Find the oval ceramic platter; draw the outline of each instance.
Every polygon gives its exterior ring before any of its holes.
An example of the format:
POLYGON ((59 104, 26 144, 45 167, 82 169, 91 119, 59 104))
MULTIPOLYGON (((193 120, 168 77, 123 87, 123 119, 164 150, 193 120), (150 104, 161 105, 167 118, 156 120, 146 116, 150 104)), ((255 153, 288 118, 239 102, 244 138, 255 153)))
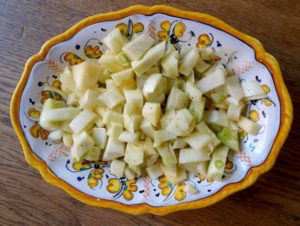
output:
POLYGON ((204 14, 188 12, 165 6, 146 7, 142 6, 134 6, 117 12, 97 15, 88 18, 80 22, 64 33, 48 41, 37 55, 33 56, 27 63, 21 80, 16 90, 12 101, 11 114, 14 127, 21 141, 27 161, 40 171, 45 180, 64 189, 77 199, 91 205, 112 208, 134 214, 139 214, 148 212, 160 215, 179 210, 203 207, 213 204, 232 193, 251 185, 259 175, 271 168, 280 149, 288 133, 292 118, 292 109, 291 102, 281 76, 279 67, 275 59, 266 53, 260 43, 255 39, 241 33, 218 19, 204 14), (186 181, 177 185, 171 184, 164 176, 154 181, 147 177, 134 180, 119 178, 112 174, 106 162, 85 162, 81 164, 72 162, 68 155, 69 150, 60 143, 54 143, 47 139, 48 133, 38 125, 38 118, 44 101, 48 98, 64 99, 59 93, 51 91, 43 91, 44 87, 51 86, 60 89, 58 76, 65 66, 77 64, 87 60, 97 60, 105 50, 101 40, 115 27, 119 28, 123 34, 129 38, 136 33, 149 33, 153 38, 169 41, 179 52, 183 45, 202 47, 212 47, 217 53, 219 57, 214 60, 221 62, 240 76, 242 80, 257 80, 268 94, 268 98, 251 101, 246 108, 244 114, 260 125, 262 129, 256 137, 245 133, 241 136, 242 152, 234 155, 230 155, 226 162, 224 179, 220 182, 197 176, 192 176, 186 181), (183 188, 189 183, 200 191, 195 194, 187 194, 183 188))

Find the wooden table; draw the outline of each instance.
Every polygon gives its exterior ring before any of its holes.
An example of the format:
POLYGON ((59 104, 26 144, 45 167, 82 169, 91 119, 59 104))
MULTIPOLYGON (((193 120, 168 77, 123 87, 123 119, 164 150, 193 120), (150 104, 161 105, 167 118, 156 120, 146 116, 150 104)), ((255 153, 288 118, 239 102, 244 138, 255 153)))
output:
POLYGON ((0 0, 0 134, 0 225, 150 225, 233 225, 237 224, 246 225, 300 225, 300 162, 300 79, 300 0, 261 0, 257 1, 221 0, 200 1, 194 0, 187 1, 183 0, 146 1, 128 0, 124 1, 110 0, 84 0, 45 1, 29 0, 0 0), (26 163, 20 145, 12 129, 9 113, 9 106, 12 93, 21 75, 25 61, 32 55, 37 52, 46 40, 64 31, 78 21, 88 16, 98 13, 117 10, 135 4, 167 4, 183 9, 204 12, 220 18, 242 31, 259 39, 264 45, 267 51, 274 55, 280 62, 284 78, 291 95, 294 107, 294 123, 290 134, 278 157, 277 163, 271 171, 263 176, 251 187, 227 198, 216 205, 203 209, 179 212, 162 217, 150 215, 138 216, 132 216, 112 210, 96 208, 85 205, 72 198, 65 192, 48 184, 41 178, 40 174, 26 163))

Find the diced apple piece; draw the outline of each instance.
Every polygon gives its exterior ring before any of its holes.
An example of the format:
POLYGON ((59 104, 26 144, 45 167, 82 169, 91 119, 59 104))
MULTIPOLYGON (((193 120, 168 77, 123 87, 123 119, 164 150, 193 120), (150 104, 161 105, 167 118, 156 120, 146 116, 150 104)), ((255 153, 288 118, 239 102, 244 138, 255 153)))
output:
POLYGON ((142 115, 144 118, 152 124, 152 126, 156 127, 159 121, 162 114, 162 112, 160 104, 156 103, 154 103, 146 102, 143 108, 142 115))
POLYGON ((240 84, 240 80, 238 76, 232 76, 227 78, 226 79, 226 86, 227 90, 231 97, 235 99, 236 101, 240 101, 244 96, 244 92, 240 84))
POLYGON ((267 95, 261 86, 257 81, 253 80, 251 81, 243 81, 241 84, 244 94, 245 99, 248 100, 252 100, 266 98, 267 96, 267 95))
POLYGON ((135 176, 134 172, 131 171, 128 166, 126 166, 124 172, 125 176, 129 179, 127 180, 131 180, 135 178, 135 176))
POLYGON ((149 137, 154 138, 154 133, 155 131, 150 122, 146 120, 143 120, 140 126, 140 128, 145 135, 149 137))
POLYGON ((59 129, 61 125, 61 122, 55 121, 50 121, 45 119, 45 112, 49 110, 58 108, 62 106, 62 102, 60 101, 56 101, 50 98, 46 100, 44 104, 40 115, 39 122, 40 126, 44 129, 48 131, 53 131, 59 129))
POLYGON ((205 47, 207 48, 200 49, 200 51, 201 59, 205 61, 211 61, 216 55, 216 54, 213 48, 211 47, 205 47))
POLYGON ((186 180, 187 179, 187 175, 185 170, 180 167, 177 167, 177 175, 175 177, 167 171, 166 170, 165 175, 169 182, 171 182, 173 184, 177 184, 181 182, 186 180))
POLYGON ((187 171, 195 175, 199 174, 198 173, 197 168, 198 163, 186 163, 184 164, 180 164, 181 167, 187 171))
POLYGON ((197 101, 197 102, 201 101, 202 94, 200 90, 196 87, 195 86, 194 84, 188 81, 187 80, 184 86, 184 90, 187 94, 188 92, 189 97, 191 101, 197 101))
POLYGON ((205 97, 202 97, 200 101, 192 101, 189 107, 189 109, 194 118, 196 122, 197 123, 201 122, 203 118, 204 112, 205 107, 206 99, 205 97))
MULTIPOLYGON (((211 99, 212 99, 214 103, 219 104, 223 103, 227 97, 227 95, 223 93, 212 93, 211 95, 211 99)), ((227 107, 226 104, 225 107, 227 107)))
POLYGON ((102 41, 112 52, 116 54, 117 53, 121 52, 123 47, 127 42, 127 39, 123 36, 118 28, 116 28, 112 30, 102 41))
POLYGON ((111 76, 116 85, 116 86, 120 87, 121 86, 125 83, 130 80, 133 80, 134 79, 133 74, 133 70, 131 69, 125 69, 127 70, 120 71, 113 74, 111 76))
POLYGON ((168 125, 166 129, 166 130, 171 132, 178 136, 187 136, 193 129, 194 124, 192 124, 193 118, 193 117, 190 112, 186 109, 182 109, 178 111, 177 110, 176 115, 168 125))
POLYGON ((226 160, 227 155, 229 150, 229 148, 225 146, 218 146, 215 150, 212 155, 211 161, 210 161, 207 174, 207 178, 211 178, 214 180, 220 181, 222 178, 224 171, 226 160))
POLYGON ((157 163, 153 165, 146 168, 146 171, 149 177, 154 180, 155 179, 156 179, 163 175, 163 171, 161 170, 160 165, 161 164, 157 163))
POLYGON ((184 75, 187 76, 189 76, 190 75, 198 60, 199 56, 199 54, 197 48, 192 48, 183 58, 181 62, 180 60, 179 67, 179 72, 184 75))
POLYGON ((107 79, 105 82, 106 86, 106 88, 105 92, 101 93, 102 94, 106 93, 108 91, 113 91, 119 93, 121 95, 122 95, 122 91, 116 86, 115 82, 111 79, 107 79))
POLYGON ((186 185, 185 183, 185 186, 183 190, 185 192, 189 194, 195 194, 199 192, 196 187, 195 187, 192 185, 187 183, 186 185))
POLYGON ((241 105, 238 105, 230 104, 227 111, 227 115, 228 119, 232 120, 233 121, 239 121, 240 116, 243 108, 243 105, 239 104, 241 105))
POLYGON ((70 105, 73 106, 77 106, 79 103, 79 99, 80 99, 76 93, 70 93, 67 97, 67 105, 70 106, 70 105))
POLYGON ((211 67, 211 65, 205 62, 200 58, 202 57, 199 57, 196 64, 195 69, 195 71, 202 74, 203 73, 211 67))
POLYGON ((113 90, 110 90, 100 95, 98 98, 101 102, 105 104, 108 108, 112 108, 124 102, 125 100, 123 96, 119 93, 113 90))
POLYGON ((71 148, 71 157, 77 161, 80 161, 82 156, 88 151, 92 150, 94 146, 94 140, 90 137, 86 131, 84 131, 79 134, 74 136, 73 141, 74 139, 74 143, 72 147, 71 148))
POLYGON ((177 175, 177 164, 170 164, 166 165, 162 162, 160 162, 160 167, 163 172, 163 173, 166 177, 168 175, 170 177, 176 177, 177 175))
POLYGON ((166 129, 169 124, 173 119, 175 116, 176 115, 174 110, 169 110, 171 111, 168 111, 164 114, 162 116, 160 121, 160 125, 162 129, 166 129))
POLYGON ((165 98, 166 97, 164 93, 162 93, 162 94, 153 99, 152 100, 153 103, 159 103, 160 104, 164 102, 165 98))
POLYGON ((194 85, 195 84, 196 76, 193 70, 190 75, 188 77, 184 77, 186 78, 186 82, 187 81, 194 85))
POLYGON ((142 169, 140 165, 136 165, 128 164, 128 168, 132 171, 130 172, 133 172, 136 177, 140 178, 142 175, 143 174, 142 169))
POLYGON ((206 123, 215 125, 224 127, 228 127, 228 119, 226 113, 220 110, 219 111, 215 110, 210 110, 212 111, 205 111, 204 114, 204 120, 206 123))
POLYGON ((124 46, 122 50, 131 61, 135 61, 140 59, 151 47, 155 42, 155 40, 148 35, 146 34, 142 34, 137 37, 124 46))
POLYGON ((57 141, 61 140, 64 134, 63 130, 59 129, 54 131, 53 131, 49 133, 48 137, 50 140, 57 141))
POLYGON ((243 116, 241 116, 238 122, 238 126, 242 129, 248 133, 249 133, 253 135, 257 135, 259 132, 261 127, 256 123, 249 119, 243 116))
POLYGON ((238 126, 237 122, 233 121, 229 121, 229 127, 228 128, 232 129, 230 130, 239 131, 240 130, 238 126))
POLYGON ((63 142, 65 146, 70 147, 73 145, 73 139, 72 134, 66 133, 63 135, 63 142))
POLYGON ((226 70, 222 64, 218 64, 214 66, 207 72, 207 75, 197 82, 196 85, 199 88, 202 93, 206 93, 224 84, 225 82, 226 72, 227 74, 226 70))
POLYGON ((96 117, 96 114, 88 110, 83 110, 85 111, 80 112, 71 122, 69 125, 70 129, 76 134, 77 134, 84 130, 88 128, 93 124, 96 117))
POLYGON ((164 144, 164 145, 157 148, 157 150, 162 159, 163 163, 164 163, 164 165, 176 164, 177 163, 177 159, 174 151, 170 146, 169 144, 164 144))
POLYGON ((240 150, 239 146, 239 142, 238 135, 237 131, 232 130, 228 128, 224 127, 220 133, 218 133, 218 137, 222 144, 223 144, 227 146, 231 149, 237 152, 240 150))
POLYGON ((211 136, 208 135, 203 133, 198 132, 194 132, 194 133, 187 137, 185 137, 185 141, 194 149, 200 151, 206 146, 210 143, 212 142, 212 140, 211 136))
MULTIPOLYGON (((158 153, 156 154, 147 156, 147 154, 145 157, 145 161, 147 167, 148 165, 148 167, 153 165, 157 162, 158 162, 159 155, 158 153)), ((147 153, 143 153, 145 154, 147 153)))
MULTIPOLYGON (((103 66, 111 73, 115 73, 119 71, 121 71, 125 69, 116 59, 115 55, 114 55, 110 53, 106 53, 102 55, 98 61, 99 64, 103 66)), ((101 79, 101 76, 100 77, 101 79)))
POLYGON ((175 86, 173 86, 168 97, 166 109, 168 110, 172 110, 172 109, 176 110, 180 110, 180 109, 188 107, 190 100, 189 102, 189 98, 188 94, 182 91, 178 88, 175 86))
POLYGON ((143 95, 141 91, 142 90, 137 89, 135 90, 128 90, 124 91, 124 95, 127 103, 133 103, 141 107, 142 109, 143 103, 143 95))
POLYGON ((170 141, 176 139, 177 135, 169 131, 165 130, 159 130, 154 132, 154 147, 158 147, 164 143, 165 142, 170 141))
POLYGON ((152 138, 146 137, 144 143, 144 151, 146 156, 153 155, 157 154, 157 152, 155 148, 153 147, 153 143, 151 139, 152 138))
POLYGON ((123 114, 126 115, 138 115, 142 114, 142 109, 143 105, 140 105, 135 102, 127 102, 124 106, 123 114))
POLYGON ((108 126, 110 126, 112 122, 119 123, 123 124, 123 115, 121 113, 110 110, 106 111, 105 110, 103 117, 103 122, 108 126))
POLYGON ((143 163, 144 159, 144 153, 143 146, 144 146, 143 142, 137 142, 133 143, 128 143, 126 147, 125 155, 124 160, 125 162, 131 165, 140 165, 143 163))
POLYGON ((98 79, 99 82, 103 84, 105 84, 105 82, 106 80, 111 78, 111 76, 110 71, 103 65, 99 65, 103 68, 102 69, 101 73, 98 79))
POLYGON ((128 131, 124 131, 119 135, 118 139, 120 140, 118 141, 130 143, 137 142, 139 140, 140 134, 139 132, 133 133, 132 133, 128 131))
POLYGON ((72 69, 74 79, 75 83, 77 89, 82 89, 82 90, 91 88, 95 88, 97 85, 98 78, 101 76, 102 68, 99 64, 94 63, 88 60, 87 60, 82 63, 73 66, 72 69))
POLYGON ((116 159, 114 159, 111 163, 110 168, 110 172, 118 177, 123 177, 126 164, 124 161, 116 159))
POLYGON ((146 100, 150 101, 156 98, 162 94, 164 90, 163 85, 163 78, 161 74, 157 73, 149 76, 145 82, 142 92, 146 100))
POLYGON ((103 156, 103 160, 106 161, 112 160, 116 158, 118 158, 124 156, 124 143, 123 143, 112 137, 109 137, 108 140, 105 151, 103 156))
POLYGON ((116 123, 112 122, 107 132, 107 135, 111 137, 115 137, 113 138, 118 139, 120 135, 123 131, 123 125, 120 123, 116 123))
POLYGON ((188 109, 184 108, 185 109, 181 109, 177 111, 176 110, 176 114, 175 118, 177 118, 178 120, 182 120, 181 119, 186 121, 189 124, 191 124, 193 120, 193 116, 192 115, 188 109))
POLYGON ((207 175, 208 166, 210 161, 202 161, 204 162, 199 162, 197 165, 197 171, 201 176, 206 177, 207 175))
POLYGON ((58 122, 65 121, 69 121, 76 117, 79 114, 80 110, 81 109, 75 108, 55 108, 57 109, 53 109, 45 110, 43 113, 43 120, 51 122, 58 122))
POLYGON ((210 158, 209 154, 198 151, 191 148, 184 148, 186 149, 181 149, 179 153, 179 164, 194 163, 194 162, 205 161, 209 160, 210 158))
POLYGON ((161 61, 161 65, 163 70, 163 75, 167 77, 175 79, 176 78, 179 76, 178 68, 179 52, 174 50, 169 53, 170 54, 165 55, 161 61))
POLYGON ((182 43, 181 49, 180 52, 180 60, 182 60, 187 53, 192 49, 194 48, 190 46, 189 47, 186 43, 182 43))
POLYGON ((130 61, 124 52, 121 52, 115 56, 116 59, 118 63, 124 67, 126 67, 130 66, 130 61))
POLYGON ((143 87, 146 81, 149 76, 148 74, 143 74, 137 77, 136 78, 136 83, 137 87, 139 90, 143 90, 143 87))
POLYGON ((172 148, 174 149, 178 149, 185 148, 187 144, 185 140, 183 139, 185 138, 177 138, 173 144, 172 148))
POLYGON ((83 97, 80 99, 79 104, 81 109, 88 109, 92 110, 94 108, 99 105, 101 105, 99 101, 98 99, 97 101, 98 95, 99 97, 99 92, 96 92, 98 91, 87 89, 83 97))
POLYGON ((102 149, 104 149, 106 147, 107 137, 106 129, 104 128, 93 128, 92 136, 96 144, 102 149))
POLYGON ((131 64, 134 71, 137 75, 138 76, 142 74, 147 71, 150 67, 160 60, 164 55, 166 43, 167 42, 163 41, 153 47, 147 51, 141 60, 136 61, 132 61, 131 64))
POLYGON ((134 132, 140 129, 140 127, 142 120, 142 116, 140 115, 130 115, 132 116, 127 115, 123 115, 124 119, 124 128, 128 130, 129 132, 134 133, 136 133, 134 132))
MULTIPOLYGON (((220 144, 220 140, 219 140, 214 132, 207 126, 205 122, 202 122, 196 126, 196 128, 200 133, 204 133, 208 135, 212 138, 212 142, 213 148, 219 145, 220 144)), ((212 149, 211 151, 213 151, 212 149)))
POLYGON ((105 126, 105 125, 102 118, 98 117, 96 117, 95 123, 97 127, 102 128, 105 126))
POLYGON ((91 161, 98 161, 100 157, 101 152, 101 148, 98 146, 93 146, 93 148, 84 154, 83 158, 86 160, 91 161))
POLYGON ((61 82, 61 87, 62 91, 68 94, 73 93, 76 87, 74 79, 72 72, 69 67, 65 67, 63 72, 59 75, 59 78, 61 82))

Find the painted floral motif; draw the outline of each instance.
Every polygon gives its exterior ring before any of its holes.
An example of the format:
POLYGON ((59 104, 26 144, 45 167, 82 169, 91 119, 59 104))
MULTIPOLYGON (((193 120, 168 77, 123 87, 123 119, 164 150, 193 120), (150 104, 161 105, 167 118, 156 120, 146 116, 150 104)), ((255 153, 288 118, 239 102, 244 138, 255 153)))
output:
POLYGON ((173 44, 176 49, 179 50, 180 50, 181 46, 180 48, 179 42, 184 42, 179 38, 183 37, 186 28, 185 24, 176 20, 171 23, 172 22, 165 20, 167 21, 162 21, 160 25, 161 30, 157 33, 158 36, 160 41, 164 41, 162 40, 168 41, 172 44, 173 44))
POLYGON ((129 39, 131 39, 132 35, 136 33, 143 32, 144 30, 144 26, 143 24, 139 22, 134 24, 131 19, 129 19, 127 24, 123 23, 120 23, 116 25, 116 29, 117 27, 123 35, 129 39))
POLYGON ((36 108, 29 108, 28 112, 28 116, 32 118, 38 119, 40 116, 40 111, 35 109, 36 108))
POLYGON ((232 161, 227 157, 226 160, 225 166, 225 170, 229 170, 233 169, 233 165, 234 166, 232 161))
POLYGON ((35 108, 31 107, 27 112, 28 119, 32 122, 33 122, 33 125, 30 127, 29 132, 31 136, 35 138, 39 138, 39 137, 44 140, 47 140, 48 138, 49 132, 41 127, 38 123, 38 120, 40 116, 40 111, 35 108))
POLYGON ((185 199, 186 197, 186 193, 184 190, 184 189, 186 185, 185 183, 179 183, 178 185, 174 185, 170 182, 169 182, 165 176, 163 176, 159 178, 159 184, 158 186, 161 190, 161 194, 164 196, 166 196, 165 200, 167 200, 172 194, 173 192, 174 199, 178 200, 176 201, 181 201, 185 199))
POLYGON ((62 101, 63 99, 63 97, 58 93, 52 90, 43 90, 41 93, 41 101, 40 99, 41 104, 44 104, 47 99, 51 98, 58 101, 62 101))
POLYGON ((40 138, 39 137, 44 140, 47 140, 48 138, 49 133, 48 131, 43 129, 39 124, 34 124, 34 125, 30 127, 29 131, 32 137, 36 138, 40 138))
MULTIPOLYGON (((262 100, 262 102, 265 106, 269 106, 274 105, 274 103, 271 99, 267 98, 266 98, 262 100)), ((270 91, 270 88, 265 84, 261 85, 262 88, 267 95, 270 91)))
POLYGON ((256 110, 252 110, 250 111, 249 112, 249 117, 252 121, 256 122, 259 121, 260 117, 258 112, 256 110))
POLYGON ((51 85, 51 87, 61 90, 61 81, 57 79, 53 81, 51 85))
POLYGON ((104 169, 102 168, 96 168, 98 169, 94 169, 89 173, 88 178, 88 185, 90 188, 94 188, 98 186, 99 181, 103 178, 104 169))
POLYGON ((108 180, 107 191, 111 193, 115 193, 115 195, 113 197, 116 199, 122 196, 123 196, 124 199, 128 201, 132 200, 134 198, 134 194, 132 194, 138 190, 138 187, 134 184, 138 181, 135 179, 128 180, 127 178, 121 177, 123 178, 117 179, 119 178, 111 178, 108 180))
MULTIPOLYGON (((102 55, 103 51, 102 53, 101 47, 102 43, 98 39, 94 38, 90 38, 86 43, 84 47, 84 53, 87 58, 92 59, 99 59, 102 55)), ((60 60, 63 64, 64 61, 69 63, 69 65, 74 65, 79 64, 85 61, 86 60, 82 58, 75 53, 73 52, 66 52, 61 55, 60 60)), ((80 49, 80 45, 76 45, 76 49, 80 49)))
POLYGON ((196 43, 196 47, 201 48, 205 48, 211 46, 213 42, 213 36, 210 32, 209 34, 203 34, 199 35, 197 45, 196 43))
MULTIPOLYGON (((69 63, 69 65, 74 65, 79 64, 85 61, 76 54, 72 52, 66 52, 68 53, 64 53, 62 56, 64 60, 65 61, 69 63)), ((61 58, 61 62, 63 62, 62 60, 61 58)))
MULTIPOLYGON (((76 173, 88 170, 90 170, 87 180, 87 183, 90 188, 95 189, 100 184, 99 188, 101 188, 103 175, 105 171, 103 167, 103 166, 107 165, 107 162, 103 161, 93 161, 73 162, 72 164, 72 168, 70 168, 70 160, 68 160, 66 164, 66 166, 67 170, 73 173, 76 173)), ((78 181, 82 181, 83 178, 82 177, 78 177, 77 179, 78 181)))

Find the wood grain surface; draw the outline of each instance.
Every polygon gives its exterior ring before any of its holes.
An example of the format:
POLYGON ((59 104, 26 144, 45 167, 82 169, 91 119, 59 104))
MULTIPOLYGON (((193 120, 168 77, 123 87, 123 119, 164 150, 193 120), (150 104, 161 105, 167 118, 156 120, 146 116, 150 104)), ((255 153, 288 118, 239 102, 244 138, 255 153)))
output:
POLYGON ((151 225, 296 225, 300 225, 300 100, 300 0, 249 0, 245 1, 235 0, 202 0, 171 0, 157 1, 143 0, 139 1, 131 0, 122 1, 112 0, 66 0, 62 1, 48 0, 41 1, 33 0, 0 0, 0 160, 0 225, 151 225), (203 12, 216 16, 244 32, 258 38, 264 45, 267 51, 274 55, 279 61, 285 81, 291 95, 294 107, 294 120, 291 132, 279 155, 274 168, 269 172, 261 177, 254 185, 247 189, 231 196, 211 207, 189 211, 178 212, 162 217, 150 215, 133 216, 107 209, 96 208, 85 205, 72 198, 65 192, 48 184, 41 178, 40 174, 26 163, 22 151, 20 144, 12 128, 9 113, 9 108, 11 96, 20 77, 26 60, 32 55, 37 52, 46 40, 64 31, 72 25, 85 17, 102 12, 114 11, 135 4, 142 4, 146 5, 165 4, 188 10, 203 12))

